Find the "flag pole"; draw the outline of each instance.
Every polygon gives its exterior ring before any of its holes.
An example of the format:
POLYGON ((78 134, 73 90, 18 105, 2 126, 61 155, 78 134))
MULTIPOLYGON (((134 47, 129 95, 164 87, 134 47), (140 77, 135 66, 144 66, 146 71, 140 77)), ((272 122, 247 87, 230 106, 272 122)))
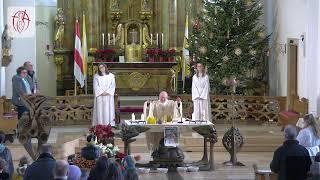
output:
POLYGON ((75 77, 74 78, 74 96, 77 96, 77 87, 76 89, 77 81, 75 77))

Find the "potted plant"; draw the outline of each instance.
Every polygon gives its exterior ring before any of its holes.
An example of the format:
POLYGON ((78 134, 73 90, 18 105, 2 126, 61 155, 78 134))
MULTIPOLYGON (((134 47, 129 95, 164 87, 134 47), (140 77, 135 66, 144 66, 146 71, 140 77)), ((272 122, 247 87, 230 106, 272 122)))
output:
POLYGON ((97 137, 97 141, 99 144, 101 143, 105 145, 110 143, 113 144, 114 144, 114 133, 112 131, 112 126, 110 125, 98 125, 91 127, 89 130, 89 132, 97 137))

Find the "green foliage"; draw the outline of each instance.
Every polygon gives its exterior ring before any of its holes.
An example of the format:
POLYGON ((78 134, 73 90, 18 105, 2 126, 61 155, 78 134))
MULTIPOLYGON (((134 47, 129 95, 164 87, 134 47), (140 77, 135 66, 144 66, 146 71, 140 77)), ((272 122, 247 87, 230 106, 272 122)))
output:
MULTIPOLYGON (((254 81, 265 82, 267 69, 266 60, 266 53, 268 49, 268 36, 265 35, 265 30, 264 26, 260 24, 260 18, 262 14, 262 7, 257 0, 203 0, 204 8, 192 22, 192 30, 189 36, 189 47, 190 55, 195 55, 198 61, 207 66, 213 91, 217 94, 226 94, 228 88, 222 84, 222 80, 233 75, 241 82, 250 82, 254 81)), ((242 83, 243 86, 239 88, 239 94, 251 95, 254 93, 247 88, 251 88, 242 83)))

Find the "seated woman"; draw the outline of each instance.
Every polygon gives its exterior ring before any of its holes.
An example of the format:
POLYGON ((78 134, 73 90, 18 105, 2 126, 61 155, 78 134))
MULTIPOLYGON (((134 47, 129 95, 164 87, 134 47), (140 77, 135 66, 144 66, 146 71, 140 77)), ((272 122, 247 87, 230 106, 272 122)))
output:
POLYGON ((88 142, 86 147, 83 147, 81 150, 81 156, 86 159, 89 160, 94 160, 99 158, 101 154, 101 149, 95 145, 96 137, 95 135, 89 135, 87 138, 87 142, 88 142))
POLYGON ((102 180, 106 179, 107 176, 108 178, 109 173, 108 168, 109 170, 110 163, 107 157, 105 156, 101 156, 97 161, 95 167, 92 169, 91 170, 89 175, 88 180, 102 180))
POLYGON ((297 137, 297 139, 299 142, 299 144, 307 148, 311 156, 315 156, 317 152, 319 152, 320 138, 320 127, 319 123, 314 117, 312 114, 306 114, 303 119, 304 121, 304 125, 302 129, 299 133, 297 137))

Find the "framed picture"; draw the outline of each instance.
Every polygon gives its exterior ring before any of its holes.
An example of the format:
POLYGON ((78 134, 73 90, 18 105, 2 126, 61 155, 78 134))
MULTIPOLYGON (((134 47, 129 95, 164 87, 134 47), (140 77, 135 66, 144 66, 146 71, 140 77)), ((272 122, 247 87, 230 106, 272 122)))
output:
POLYGON ((179 136, 178 127, 176 126, 167 126, 165 127, 164 128, 164 145, 168 147, 177 147, 179 144, 179 136))

